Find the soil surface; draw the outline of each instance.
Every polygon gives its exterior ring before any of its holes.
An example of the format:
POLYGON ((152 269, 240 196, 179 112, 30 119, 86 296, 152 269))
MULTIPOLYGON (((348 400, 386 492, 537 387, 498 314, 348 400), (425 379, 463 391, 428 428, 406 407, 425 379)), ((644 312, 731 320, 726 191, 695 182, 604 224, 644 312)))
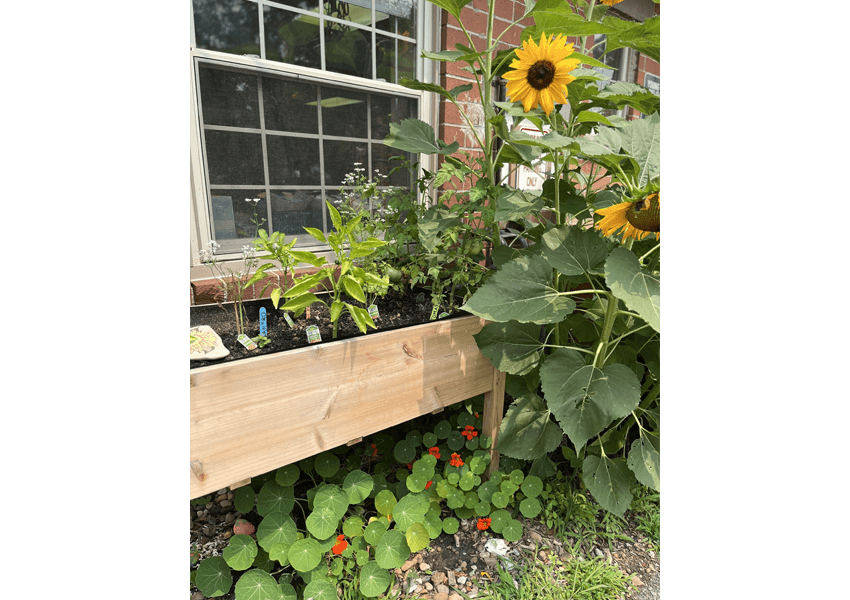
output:
MULTIPOLYGON (((329 309, 325 304, 317 303, 309 307, 309 311, 296 318, 289 313, 295 327, 290 326, 285 319, 284 312, 276 309, 270 299, 245 301, 243 305, 246 315, 244 330, 247 336, 252 339, 260 334, 259 312, 261 307, 265 307, 267 316, 267 337, 272 341, 263 347, 248 351, 237 339, 236 317, 233 303, 193 306, 190 310, 190 327, 205 325, 210 327, 219 335, 230 354, 218 360, 190 360, 190 369, 308 346, 307 328, 312 325, 319 326, 322 342, 334 341, 329 309)), ((379 312, 379 318, 373 319, 378 329, 367 328, 367 334, 362 334, 348 312, 342 314, 338 322, 337 340, 351 338, 429 322, 433 309, 430 293, 406 289, 402 294, 391 289, 385 297, 374 300, 379 312)), ((346 299, 350 304, 366 308, 364 304, 346 299)), ((450 316, 466 316, 466 312, 453 312, 450 316)))

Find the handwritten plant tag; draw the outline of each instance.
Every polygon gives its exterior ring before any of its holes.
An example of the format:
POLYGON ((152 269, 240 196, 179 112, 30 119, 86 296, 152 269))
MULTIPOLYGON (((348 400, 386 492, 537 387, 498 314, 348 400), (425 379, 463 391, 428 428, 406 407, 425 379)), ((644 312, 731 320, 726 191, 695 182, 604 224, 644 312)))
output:
POLYGON ((260 332, 260 336, 267 336, 267 312, 265 307, 261 307, 259 312, 260 332))
POLYGON ((289 326, 294 329, 295 325, 293 321, 288 312, 284 312, 284 318, 289 326))
POLYGON ((321 336, 319 328, 314 325, 310 325, 312 326, 307 327, 306 331, 307 333, 308 343, 314 343, 321 342, 321 336))
POLYGON ((257 348, 257 344, 253 341, 244 333, 238 336, 237 339, 245 348, 249 350, 253 350, 257 348))
POLYGON ((368 313, 370 317, 374 320, 380 318, 379 311, 377 306, 373 304, 368 307, 368 313))
POLYGON ((439 306, 437 305, 436 304, 433 308, 430 318, 432 321, 436 319, 437 318, 437 314, 439 310, 439 306))

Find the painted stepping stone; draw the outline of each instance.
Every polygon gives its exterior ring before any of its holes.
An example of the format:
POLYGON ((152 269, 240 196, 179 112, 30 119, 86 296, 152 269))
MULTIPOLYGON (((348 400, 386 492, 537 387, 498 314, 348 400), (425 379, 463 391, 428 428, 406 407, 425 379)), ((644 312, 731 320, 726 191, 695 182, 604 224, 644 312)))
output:
POLYGON ((225 348, 221 339, 211 327, 204 325, 190 328, 190 360, 213 360, 222 358, 230 354, 229 350, 225 348))

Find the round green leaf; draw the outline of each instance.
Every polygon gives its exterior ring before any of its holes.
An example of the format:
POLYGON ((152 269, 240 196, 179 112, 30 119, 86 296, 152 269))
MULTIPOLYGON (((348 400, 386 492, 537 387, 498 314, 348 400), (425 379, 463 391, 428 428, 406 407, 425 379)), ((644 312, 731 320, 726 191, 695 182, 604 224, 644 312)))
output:
POLYGON ((348 496, 348 500, 350 504, 358 504, 367 498, 371 492, 374 486, 374 482, 371 476, 360 470, 354 470, 347 474, 343 483, 342 488, 348 496))
POLYGON ((429 448, 437 445, 439 439, 436 433, 428 432, 422 435, 422 441, 423 445, 429 448))
POLYGON ((349 497, 339 486, 332 484, 324 484, 316 493, 314 497, 313 504, 314 509, 324 506, 328 507, 336 516, 337 520, 341 519, 349 507, 349 497))
POLYGON ((254 509, 256 494, 250 485, 246 485, 238 488, 234 491, 234 506, 235 510, 241 513, 246 514, 250 512, 254 509))
POLYGON ((360 516, 354 515, 345 520, 343 524, 343 532, 347 537, 352 538, 363 535, 363 529, 364 521, 360 516))
POLYGON ((281 600, 298 600, 298 596, 296 590, 289 582, 283 582, 278 584, 282 594, 281 600))
POLYGON ((491 528, 494 532, 501 533, 505 525, 509 523, 512 519, 510 512, 503 509, 499 509, 490 514, 491 522, 491 528))
POLYGON ((379 543, 381 538, 388 529, 388 521, 385 519, 377 519, 377 520, 370 522, 366 527, 364 531, 364 538, 367 543, 372 546, 377 546, 379 543))
POLYGON ((426 526, 420 522, 415 522, 405 531, 405 538, 411 552, 417 552, 427 547, 430 542, 430 537, 426 526))
POLYGON ((369 561, 362 566, 360 573, 360 591, 365 597, 372 598, 378 597, 386 591, 392 582, 392 577, 387 569, 383 568, 374 561, 369 561))
POLYGON ((470 440, 468 440, 465 444, 466 449, 472 451, 478 449, 479 445, 479 439, 478 437, 474 437, 470 440))
POLYGON ((510 480, 507 479, 502 481, 500 485, 500 491, 507 496, 513 495, 519 488, 519 486, 510 480))
POLYGON ((426 518, 424 524, 430 538, 433 540, 440 536, 443 531, 442 526, 442 522, 438 514, 437 516, 426 515, 426 518))
POLYGON ((406 464, 412 462, 416 456, 416 447, 408 439, 404 439, 397 442, 394 449, 394 457, 400 462, 406 464))
POLYGON ((452 535, 458 531, 460 523, 457 518, 453 517, 448 517, 442 521, 442 528, 445 533, 452 535))
POLYGON ((235 596, 236 600, 280 600, 282 595, 280 587, 270 574, 259 569, 252 569, 244 574, 235 585, 235 596))
POLYGON ((460 479, 460 476, 458 472, 454 471, 455 472, 450 472, 446 477, 447 482, 452 485, 457 485, 460 479))
POLYGON ((475 477, 473 471, 468 471, 459 479, 459 486, 462 490, 467 491, 471 491, 475 484, 475 477))
POLYGON ((499 491, 492 494, 491 501, 496 507, 501 508, 505 508, 509 501, 509 496, 503 492, 499 491))
POLYGON ((243 534, 238 534, 230 538, 229 544, 224 550, 222 554, 229 567, 235 570, 245 570, 251 567, 258 551, 256 542, 250 536, 243 534))
POLYGON ((376 473, 372 475, 373 487, 369 495, 369 497, 374 499, 381 491, 388 490, 389 486, 387 481, 385 475, 381 473, 376 473))
POLYGON ((473 509, 469 508, 462 506, 453 510, 459 519, 467 519, 471 517, 475 514, 473 509))
POLYGON ((511 482, 518 486, 521 484, 524 478, 524 474, 520 469, 516 469, 511 472, 510 477, 511 482))
POLYGON ((479 499, 476 493, 468 490, 465 496, 464 506, 471 509, 475 507, 478 503, 479 499))
POLYGON ((297 464, 291 464, 277 469, 275 476, 275 481, 282 486, 293 486, 298 480, 300 476, 300 470, 297 464))
POLYGON ((384 490, 377 495, 375 499, 375 507, 379 514, 384 515, 388 515, 392 513, 397 503, 397 500, 394 494, 388 490, 384 490))
POLYGON ((436 492, 439 497, 443 498, 447 498, 450 493, 452 488, 447 480, 443 479, 438 482, 436 488, 436 492))
POLYGON ((279 513, 271 513, 264 518, 259 525, 256 532, 257 537, 257 541, 261 548, 269 552, 271 551, 271 547, 278 543, 282 543, 287 546, 291 545, 297 538, 297 528, 295 523, 289 514, 279 513))
POLYGON ((387 531, 382 537, 377 547, 375 556, 377 564, 385 569, 391 569, 400 568, 406 562, 410 555, 410 549, 403 533, 395 528, 387 531))
POLYGON ((416 450, 422 443, 422 436, 418 430, 414 430, 409 432, 405 437, 416 450))
POLYGON ((404 482, 410 476, 410 472, 406 469, 402 468, 403 469, 398 469, 396 472, 396 477, 399 482, 404 482))
POLYGON ((426 480, 431 480, 435 473, 435 469, 437 458, 429 454, 417 460, 413 465, 413 475, 426 480))
POLYGON ((271 572, 275 567, 274 563, 271 559, 267 551, 261 548, 260 548, 253 562, 252 566, 260 569, 267 572, 271 572))
POLYGON ((522 483, 521 488, 522 492, 529 498, 533 498, 539 495, 543 489, 543 481, 538 477, 530 474, 522 483))
POLYGON ((195 579, 195 585, 202 594, 208 598, 215 597, 223 595, 229 591, 233 582, 231 571, 227 563, 223 557, 219 556, 215 556, 204 559, 200 564, 196 572, 195 579))
POLYGON ((446 439, 452 430, 451 423, 447 420, 443 419, 437 424, 434 429, 434 434, 440 439, 446 439))
POLYGON ((465 439, 459 431, 451 431, 447 438, 447 444, 450 449, 455 451, 459 450, 464 447, 465 443, 465 439))
POLYGON ((334 476, 338 471, 340 467, 340 461, 338 456, 328 451, 319 454, 315 460, 315 470, 323 478, 328 479, 334 476))
POLYGON ((306 526, 308 531, 319 540, 325 540, 333 536, 338 527, 340 518, 329 505, 321 505, 314 509, 312 513, 306 518, 306 526))
POLYGON ((516 542, 520 540, 522 536, 523 530, 522 524, 519 521, 511 519, 503 528, 501 533, 505 540, 512 542, 516 542))
POLYGON ((534 518, 541 512, 542 506, 537 498, 525 498, 520 503, 519 507, 522 514, 527 518, 534 518))
POLYGON ((267 481, 262 487, 257 498, 257 512, 262 516, 277 512, 288 514, 294 506, 295 501, 294 496, 294 489, 290 486, 284 487, 280 485, 275 481, 267 481))
POLYGON ((416 493, 421 492, 424 490, 428 480, 420 477, 415 476, 411 476, 406 478, 405 483, 409 491, 416 493))
POLYGON ((305 573, 314 569, 320 563, 322 556, 321 548, 318 542, 311 538, 304 538, 295 541, 290 547, 288 555, 290 563, 295 570, 301 573, 305 573))
POLYGON ((278 542, 271 546, 268 551, 270 559, 278 562, 282 565, 286 565, 288 561, 288 551, 291 544, 289 544, 278 542))
POLYGON ((480 517, 485 517, 489 515, 491 511, 491 506, 489 502, 479 501, 474 507, 475 514, 480 517))
POLYGON ((314 578, 305 588, 303 594, 304 598, 311 598, 314 600, 337 600, 337 593, 336 586, 327 580, 326 579, 314 578))
POLYGON ((480 485, 477 491, 479 497, 481 501, 491 502, 492 497, 493 493, 499 491, 498 485, 492 481, 487 481, 480 485))

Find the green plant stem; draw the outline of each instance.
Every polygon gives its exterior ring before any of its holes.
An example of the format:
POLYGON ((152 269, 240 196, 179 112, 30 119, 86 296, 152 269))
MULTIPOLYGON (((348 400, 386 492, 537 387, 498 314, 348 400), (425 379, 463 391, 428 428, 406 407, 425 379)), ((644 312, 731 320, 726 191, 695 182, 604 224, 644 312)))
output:
POLYGON ((659 243, 639 258, 639 262, 643 263, 644 259, 646 258, 652 253, 660 249, 660 243, 659 243))
POLYGON ((617 314, 617 308, 618 300, 615 294, 608 292, 608 304, 604 318, 603 329, 598 343, 593 366, 596 368, 601 369, 604 364, 609 340, 617 314))

